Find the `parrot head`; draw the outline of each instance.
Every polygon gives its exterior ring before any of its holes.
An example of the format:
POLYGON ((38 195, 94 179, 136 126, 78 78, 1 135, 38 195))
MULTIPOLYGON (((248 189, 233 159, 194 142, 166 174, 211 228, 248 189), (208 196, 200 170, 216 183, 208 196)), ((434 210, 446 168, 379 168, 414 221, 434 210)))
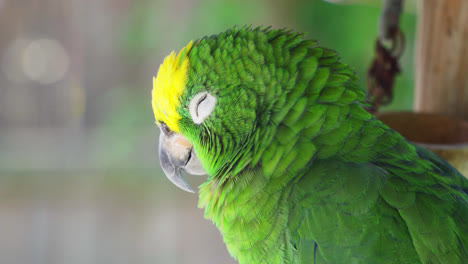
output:
MULTIPOLYGON (((244 170, 260 168, 267 177, 288 152, 296 145, 295 151, 303 153, 296 158, 298 168, 307 163, 316 150, 314 145, 298 134, 314 135, 319 132, 327 132, 336 127, 336 117, 340 110, 332 105, 341 100, 338 104, 346 104, 366 97, 359 87, 344 88, 345 82, 349 87, 355 79, 353 71, 337 60, 336 52, 316 46, 316 41, 302 39, 302 34, 287 31, 245 27, 231 29, 219 34, 191 42, 177 54, 173 52, 165 58, 153 80, 152 105, 156 122, 161 131, 160 135, 159 154, 162 167, 167 177, 176 185, 186 191, 193 191, 181 175, 182 170, 195 175, 208 174, 208 180, 215 180, 221 184, 244 170), (285 146, 280 150, 273 144, 285 146), (320 125, 311 127, 314 122, 320 125)), ((279 167, 285 169, 292 160, 288 158, 279 167)))
POLYGON ((191 42, 177 54, 173 52, 165 58, 158 71, 157 76, 153 78, 152 105, 156 122, 161 131, 159 142, 159 155, 162 168, 168 178, 177 186, 186 191, 193 192, 182 176, 181 171, 183 170, 190 174, 199 175, 207 174, 211 177, 222 177, 242 169, 252 159, 245 154, 251 152, 247 148, 254 132, 259 109, 257 93, 254 88, 259 85, 255 77, 261 73, 258 60, 263 59, 258 54, 252 57, 248 46, 249 40, 242 37, 236 47, 233 41, 225 41, 220 44, 220 40, 233 40, 236 30, 221 36, 202 39, 195 43, 191 42))

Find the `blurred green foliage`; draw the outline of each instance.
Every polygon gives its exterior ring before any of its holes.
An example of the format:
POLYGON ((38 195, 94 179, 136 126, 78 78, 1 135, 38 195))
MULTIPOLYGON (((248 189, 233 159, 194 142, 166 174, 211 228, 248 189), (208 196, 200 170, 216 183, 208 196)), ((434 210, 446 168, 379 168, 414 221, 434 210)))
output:
MULTIPOLYGON (((334 49, 338 51, 344 62, 354 67, 361 81, 361 85, 365 90, 365 79, 367 70, 374 56, 374 46, 377 33, 377 26, 380 13, 380 2, 369 4, 335 4, 319 0, 275 1, 229 1, 201 0, 192 6, 168 7, 167 3, 140 1, 133 5, 130 15, 122 36, 125 52, 135 59, 140 59, 150 52, 158 52, 165 51, 166 55, 172 50, 177 50, 190 40, 217 33, 235 25, 243 25, 283 27, 307 33, 305 37, 318 40, 320 44, 334 49), (174 13, 190 13, 181 17, 180 24, 167 24, 163 21, 169 21, 168 16, 174 13), (166 12, 162 13, 156 12, 164 7, 166 12)), ((401 61, 403 73, 396 78, 394 103, 382 110, 396 110, 411 109, 412 104, 413 70, 413 54, 416 18, 415 14, 403 13, 401 20, 401 27, 406 37, 406 49, 401 61)))
MULTIPOLYGON (((344 62, 354 67, 361 81, 361 85, 366 89, 365 85, 365 80, 368 68, 374 57, 374 49, 377 32, 378 19, 381 11, 380 6, 358 5, 340 5, 332 4, 321 1, 302 1, 294 7, 296 8, 293 12, 297 14, 297 19, 300 29, 309 32, 310 37, 318 39, 322 45, 332 48, 338 51, 344 62)), ((400 22, 400 26, 406 37, 406 43, 405 52, 401 60, 402 74, 398 76, 395 83, 394 100, 392 104, 381 110, 396 110, 411 109, 413 97, 413 56, 416 16, 413 14, 404 13, 401 18, 400 22)))

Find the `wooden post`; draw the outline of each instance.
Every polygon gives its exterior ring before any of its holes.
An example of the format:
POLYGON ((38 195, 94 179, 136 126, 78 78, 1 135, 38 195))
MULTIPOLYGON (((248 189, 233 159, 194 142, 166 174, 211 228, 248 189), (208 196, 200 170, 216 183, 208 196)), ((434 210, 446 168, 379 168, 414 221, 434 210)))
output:
POLYGON ((416 50, 416 62, 415 77, 416 81, 414 107, 416 112, 428 112, 452 115, 468 120, 468 0, 419 0, 420 9, 418 23, 418 40, 416 50))

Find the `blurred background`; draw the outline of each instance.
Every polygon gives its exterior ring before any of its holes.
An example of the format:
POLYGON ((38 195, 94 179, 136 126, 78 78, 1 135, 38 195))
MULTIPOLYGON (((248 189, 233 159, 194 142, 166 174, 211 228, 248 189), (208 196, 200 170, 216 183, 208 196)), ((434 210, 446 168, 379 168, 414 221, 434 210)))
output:
MULTIPOLYGON (((381 0, 328 1, 314 0, 236 1, 194 0, 0 0, 0 263, 28 264, 159 263, 235 263, 230 257, 217 230, 197 207, 197 196, 178 189, 166 179, 160 168, 157 153, 158 130, 154 124, 150 101, 152 79, 165 55, 186 45, 190 40, 217 33, 235 25, 271 25, 275 28, 285 27, 308 33, 307 37, 319 40, 321 44, 338 50, 343 61, 355 67, 362 81, 374 55, 374 42, 377 35, 377 25, 381 0)), ((413 49, 416 19, 416 1, 406 1, 401 26, 407 38, 406 50, 402 59, 402 74, 397 78, 395 96, 391 109, 411 109, 413 80, 413 49)), ((202 178, 190 178, 192 186, 202 183, 202 178)))

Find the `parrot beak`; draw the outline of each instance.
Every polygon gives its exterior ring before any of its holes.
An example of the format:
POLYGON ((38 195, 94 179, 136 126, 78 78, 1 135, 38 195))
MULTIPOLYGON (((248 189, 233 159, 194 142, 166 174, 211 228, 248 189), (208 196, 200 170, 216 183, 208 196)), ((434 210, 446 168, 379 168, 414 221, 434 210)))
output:
POLYGON ((197 157, 192 146, 186 138, 179 134, 175 133, 166 133, 161 130, 159 142, 159 155, 162 168, 167 178, 178 187, 185 191, 194 193, 193 189, 190 187, 181 174, 181 169, 192 175, 202 175, 206 174, 199 159, 197 157))

